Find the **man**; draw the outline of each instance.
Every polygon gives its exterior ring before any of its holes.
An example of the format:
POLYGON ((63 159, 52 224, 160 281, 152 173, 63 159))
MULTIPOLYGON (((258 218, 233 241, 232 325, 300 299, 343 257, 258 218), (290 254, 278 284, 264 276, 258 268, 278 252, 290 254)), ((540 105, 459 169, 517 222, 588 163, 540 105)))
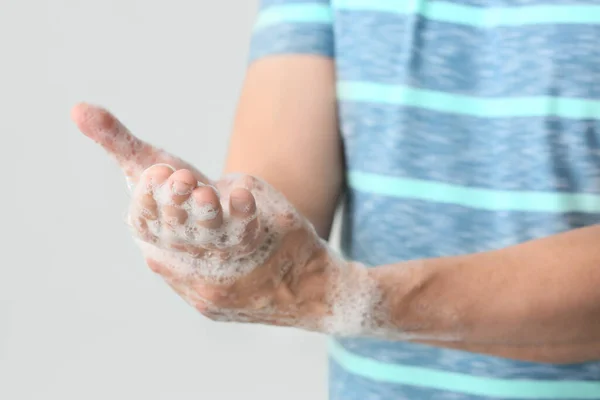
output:
POLYGON ((331 399, 600 399, 600 226, 599 166, 600 98, 599 5, 593 1, 505 0, 490 4, 476 0, 433 1, 353 0, 325 1, 263 0, 251 48, 251 59, 238 110, 224 179, 212 181, 183 161, 136 139, 108 112, 82 103, 72 111, 79 128, 115 156, 135 186, 130 220, 148 264, 199 311, 213 319, 293 326, 332 334, 330 393, 331 399), (346 261, 336 257, 320 239, 328 236, 337 200, 347 186, 343 244, 346 261))

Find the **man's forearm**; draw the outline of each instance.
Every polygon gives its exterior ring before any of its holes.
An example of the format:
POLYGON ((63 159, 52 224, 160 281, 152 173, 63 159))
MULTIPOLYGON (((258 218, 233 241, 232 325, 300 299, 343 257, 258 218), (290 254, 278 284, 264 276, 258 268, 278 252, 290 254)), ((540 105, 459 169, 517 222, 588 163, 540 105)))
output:
POLYGON ((249 68, 238 106, 225 171, 249 174, 259 177, 278 189, 315 227, 322 237, 328 236, 343 181, 342 147, 337 125, 335 81, 333 60, 323 57, 304 55, 272 56, 256 62, 249 68))
POLYGON ((576 230, 500 250, 469 255, 410 262, 374 268, 370 272, 384 293, 384 303, 391 315, 391 329, 410 339, 442 346, 527 360, 564 363, 600 358, 600 225, 576 230))

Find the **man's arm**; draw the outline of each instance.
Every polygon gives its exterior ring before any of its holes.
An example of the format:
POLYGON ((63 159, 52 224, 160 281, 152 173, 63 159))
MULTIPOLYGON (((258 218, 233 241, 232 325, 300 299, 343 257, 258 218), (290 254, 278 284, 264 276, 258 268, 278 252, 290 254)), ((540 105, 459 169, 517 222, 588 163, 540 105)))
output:
POLYGON ((225 173, 246 173, 263 179, 280 191, 312 222, 322 237, 328 236, 343 181, 343 167, 341 141, 337 129, 334 65, 331 58, 312 55, 276 55, 256 61, 249 68, 242 92, 234 125, 225 173))
POLYGON ((374 268, 370 272, 383 291, 394 329, 405 333, 415 340, 441 346, 525 360, 556 363, 569 363, 600 359, 600 226, 592 226, 498 250, 463 256, 424 260, 374 268))

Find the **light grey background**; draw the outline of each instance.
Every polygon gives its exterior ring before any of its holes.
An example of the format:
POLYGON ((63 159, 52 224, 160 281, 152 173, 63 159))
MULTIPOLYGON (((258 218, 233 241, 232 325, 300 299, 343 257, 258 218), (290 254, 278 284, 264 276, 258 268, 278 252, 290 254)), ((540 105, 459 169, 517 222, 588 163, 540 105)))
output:
POLYGON ((0 400, 180 399, 324 399, 326 391, 325 343, 323 337, 285 329, 211 323, 197 314, 146 269, 122 222, 128 199, 122 175, 99 148, 78 132, 68 117, 71 106, 82 100, 109 107, 139 136, 191 160, 213 177, 220 172, 246 61, 250 32, 256 9, 255 1, 141 0, 0 0, 0 145, 1 159, 2 261, 0 265, 0 400))

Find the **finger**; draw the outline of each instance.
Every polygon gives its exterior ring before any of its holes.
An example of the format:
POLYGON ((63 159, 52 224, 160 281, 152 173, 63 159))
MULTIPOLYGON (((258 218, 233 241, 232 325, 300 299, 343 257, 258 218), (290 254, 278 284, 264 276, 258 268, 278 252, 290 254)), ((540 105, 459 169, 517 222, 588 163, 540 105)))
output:
POLYGON ((195 204, 194 218, 199 226, 210 229, 215 229, 220 227, 223 222, 223 215, 218 195, 212 186, 202 186, 195 189, 192 194, 195 204))
POLYGON ((171 199, 174 204, 179 205, 187 201, 190 195, 197 185, 197 180, 193 173, 186 169, 180 169, 171 175, 168 183, 171 190, 171 199))
POLYGON ((140 185, 136 188, 132 202, 133 209, 141 213, 143 217, 145 217, 150 220, 156 220, 158 217, 158 206, 155 198, 156 194, 155 192, 173 174, 173 170, 168 166, 159 164, 151 167, 144 171, 140 177, 140 185))
POLYGON ((179 230, 188 218, 188 213, 181 205, 188 200, 193 190, 196 186, 197 182, 191 171, 184 169, 175 172, 170 176, 167 183, 168 189, 168 193, 167 195, 170 201, 166 204, 162 205, 162 214, 165 218, 165 221, 170 228, 179 230))
POLYGON ((155 244, 159 238, 156 236, 157 232, 152 232, 148 224, 151 221, 156 221, 160 215, 155 197, 155 190, 166 181, 173 172, 170 167, 162 165, 155 165, 145 171, 140 178, 140 183, 136 188, 134 192, 130 208, 130 220, 133 224, 139 237, 145 242, 155 244))
POLYGON ((243 234, 240 244, 243 246, 253 246, 259 229, 259 219, 256 218, 257 208, 256 202, 254 196, 247 189, 241 188, 236 188, 230 193, 229 203, 230 214, 232 218, 245 223, 243 234))
POLYGON ((156 164, 159 156, 162 151, 132 135, 128 129, 114 116, 109 112, 102 108, 87 104, 82 103, 75 106, 71 112, 71 117, 82 133, 102 146, 110 155, 114 157, 124 171, 126 175, 136 181, 144 170, 152 164, 156 164))
POLYGON ((205 183, 209 181, 206 177, 189 164, 178 158, 136 137, 113 115, 105 109, 85 103, 80 103, 71 110, 71 117, 81 132, 99 144, 116 160, 127 177, 136 184, 143 170, 153 165, 161 163, 168 164, 177 169, 186 168, 192 170, 198 181, 205 183))

